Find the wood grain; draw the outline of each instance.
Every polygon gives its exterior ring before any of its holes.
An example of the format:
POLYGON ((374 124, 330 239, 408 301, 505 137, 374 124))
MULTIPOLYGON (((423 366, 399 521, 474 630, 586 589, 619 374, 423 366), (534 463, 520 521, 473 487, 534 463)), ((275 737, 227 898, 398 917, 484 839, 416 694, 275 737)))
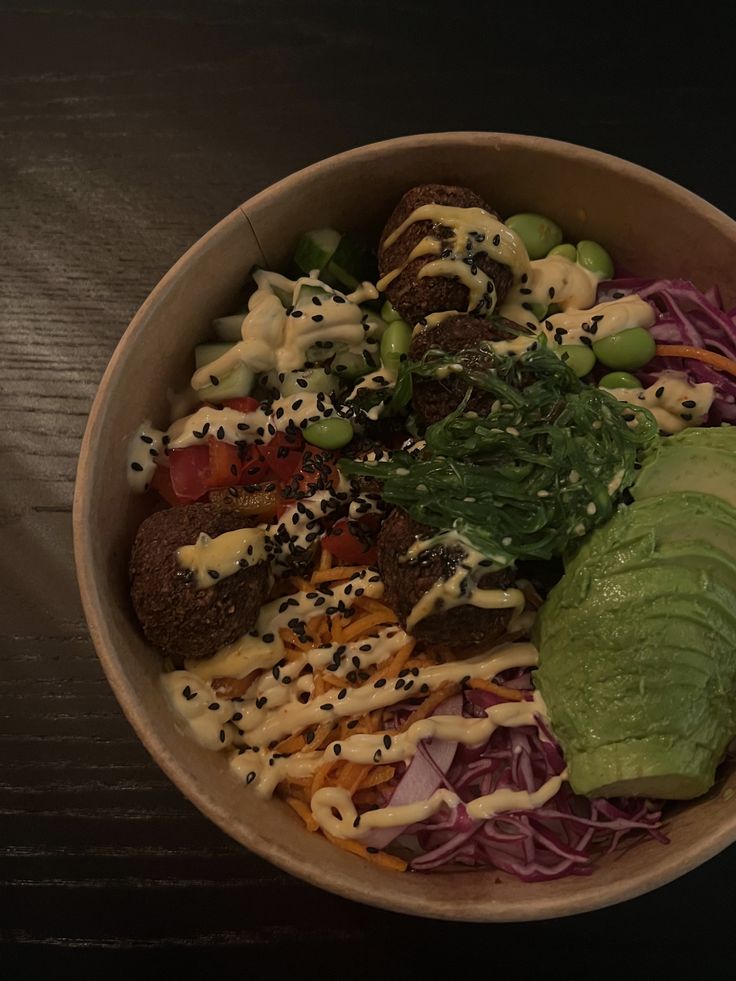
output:
MULTIPOLYGON (((105 365, 132 314, 168 267, 202 233, 247 196, 301 165, 353 145, 404 133, 449 129, 497 129, 555 136, 613 152, 663 172, 736 215, 736 145, 730 137, 734 75, 728 44, 735 13, 722 14, 717 33, 703 17, 666 36, 661 17, 641 13, 633 31, 611 23, 589 24, 589 40, 552 10, 527 31, 495 5, 469 12, 456 6, 434 19, 420 2, 298 2, 45 3, 0 3, 0 472, 0 571, 0 692, 0 877, 6 902, 0 928, 15 950, 37 947, 241 946, 264 951, 330 943, 333 950, 368 949, 376 936, 411 951, 438 943, 449 949, 481 935, 478 927, 424 923, 349 904, 282 874, 229 841, 186 802, 148 758, 120 713, 97 664, 82 619, 72 565, 70 513, 76 458, 90 401, 105 365), (464 59, 448 64, 448 42, 465 38, 464 59)), ((736 869, 733 848, 686 879, 623 907, 556 924, 481 929, 484 940, 543 945, 551 952, 618 941, 664 963, 663 931, 687 909, 689 935, 667 933, 671 950, 697 936, 715 970, 729 955, 730 908, 723 900, 736 869)))

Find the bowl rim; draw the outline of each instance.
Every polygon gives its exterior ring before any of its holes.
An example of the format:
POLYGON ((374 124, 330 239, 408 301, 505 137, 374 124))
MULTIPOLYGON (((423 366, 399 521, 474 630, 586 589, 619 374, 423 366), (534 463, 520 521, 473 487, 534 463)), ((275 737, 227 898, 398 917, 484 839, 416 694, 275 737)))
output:
POLYGON ((227 826, 227 815, 169 752, 150 721, 125 673, 124 656, 119 656, 101 612, 101 583, 92 573, 94 566, 88 521, 93 500, 89 478, 92 455, 101 436, 106 395, 120 363, 155 308, 164 302, 186 267, 235 221, 246 220, 257 242, 257 235, 249 217, 249 209, 261 208, 308 177, 342 163, 365 160, 397 150, 467 143, 487 143, 489 149, 538 149, 564 157, 570 156, 623 174, 645 186, 665 192, 672 200, 698 209, 717 228, 736 242, 736 222, 715 206, 675 182, 648 169, 605 152, 559 140, 513 133, 474 131, 451 131, 404 136, 363 145, 319 160, 271 184, 242 203, 193 243, 162 277, 138 309, 117 344, 99 384, 89 414, 79 454, 73 502, 73 542, 77 577, 86 623, 102 668, 123 712, 153 759, 188 800, 230 837, 279 868, 315 886, 348 899, 395 912, 426 917, 481 922, 502 922, 540 920, 589 912, 640 896, 667 884, 707 861, 736 840, 736 810, 713 834, 696 840, 684 850, 663 857, 654 873, 646 865, 623 881, 613 880, 601 887, 595 883, 595 876, 577 879, 581 887, 577 893, 562 897, 563 909, 558 908, 561 898, 553 893, 530 901, 498 902, 491 895, 486 903, 471 900, 473 907, 402 896, 388 891, 378 894, 357 879, 331 878, 330 868, 276 849, 273 841, 246 827, 241 835, 227 826))

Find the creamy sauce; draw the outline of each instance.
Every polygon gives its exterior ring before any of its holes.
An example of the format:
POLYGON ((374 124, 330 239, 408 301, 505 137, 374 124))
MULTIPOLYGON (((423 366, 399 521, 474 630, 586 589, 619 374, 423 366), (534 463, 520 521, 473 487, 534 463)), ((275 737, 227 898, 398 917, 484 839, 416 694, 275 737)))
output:
POLYGON ((266 559, 265 540, 265 530, 261 528, 247 528, 227 532, 213 538, 202 532, 194 545, 182 546, 177 551, 177 561, 181 567, 194 573, 194 580, 198 588, 206 588, 246 567, 256 564, 266 559))
POLYGON ((242 340, 219 358, 193 373, 191 385, 197 391, 217 383, 242 362, 255 372, 286 372, 302 368, 307 360, 316 360, 308 354, 317 344, 325 356, 347 351, 362 354, 373 327, 358 303, 377 297, 376 287, 366 282, 354 292, 347 295, 331 289, 316 278, 302 277, 293 284, 293 305, 287 310, 276 295, 267 288, 260 288, 249 298, 249 310, 242 324, 242 340), (313 287, 321 291, 321 295, 303 291, 303 287, 313 287))
POLYGON ((449 578, 439 580, 430 587, 414 606, 407 619, 407 628, 411 631, 419 621, 432 614, 462 605, 470 605, 485 609, 513 609, 512 620, 524 610, 525 598, 521 589, 485 589, 480 587, 479 580, 490 571, 485 556, 471 545, 466 538, 456 531, 447 531, 428 539, 420 539, 413 543, 402 558, 404 562, 410 563, 418 560, 425 551, 435 548, 441 548, 461 552, 455 570, 449 578))
POLYGON ((158 458, 164 454, 164 446, 162 441, 165 434, 151 425, 150 421, 146 420, 131 437, 128 445, 127 462, 127 477, 130 488, 137 493, 144 493, 148 488, 155 472, 158 458))
MULTIPOLYGON (((363 813, 356 828, 357 812, 347 791, 337 787, 325 787, 316 792, 311 800, 312 813, 319 825, 335 837, 359 839, 373 829, 401 827, 424 821, 444 807, 453 810, 462 804, 461 799, 451 791, 443 789, 436 790, 429 799, 392 807, 390 806, 363 813)), ((560 774, 550 778, 535 792, 500 789, 463 805, 470 820, 486 820, 500 813, 530 810, 542 807, 558 793, 567 776, 566 770, 560 774)))
POLYGON ((622 402, 649 409, 655 417, 661 432, 665 434, 672 434, 689 427, 697 427, 704 424, 715 396, 714 386, 709 383, 691 384, 685 373, 673 371, 665 371, 648 388, 620 389, 609 389, 610 394, 622 402))

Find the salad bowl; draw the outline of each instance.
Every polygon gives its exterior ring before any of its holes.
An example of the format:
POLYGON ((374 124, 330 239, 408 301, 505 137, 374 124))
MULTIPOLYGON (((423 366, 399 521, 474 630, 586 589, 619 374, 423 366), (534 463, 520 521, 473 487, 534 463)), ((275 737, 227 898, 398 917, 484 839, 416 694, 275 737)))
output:
POLYGON ((713 788, 703 797, 666 810, 667 845, 648 839, 599 860, 591 874, 547 882, 520 882, 495 871, 465 870, 400 874, 365 863, 305 830, 283 801, 259 799, 234 780, 224 759, 188 741, 177 728, 159 683, 160 655, 140 634, 129 599, 128 559, 135 532, 151 505, 130 492, 125 473, 126 446, 141 419, 168 416, 170 394, 188 383, 190 350, 204 339, 209 323, 238 306, 251 267, 285 268, 301 231, 324 226, 351 230, 369 241, 377 241, 384 218, 410 186, 437 181, 473 187, 505 215, 530 209, 550 215, 576 239, 604 240, 623 270, 646 270, 647 275, 690 280, 703 290, 718 284, 726 310, 736 304, 736 223, 694 194, 645 169, 590 149, 545 139, 496 133, 448 133, 407 137, 355 149, 310 166, 250 198, 192 246, 157 285, 124 334, 105 373, 92 408, 80 456, 74 507, 75 552, 80 589, 90 633, 103 667, 123 711, 158 765, 198 808, 236 841, 297 877, 350 899, 414 915, 476 921, 530 920, 571 915, 617 903, 655 889, 698 866, 736 840, 736 772, 725 763, 713 788))

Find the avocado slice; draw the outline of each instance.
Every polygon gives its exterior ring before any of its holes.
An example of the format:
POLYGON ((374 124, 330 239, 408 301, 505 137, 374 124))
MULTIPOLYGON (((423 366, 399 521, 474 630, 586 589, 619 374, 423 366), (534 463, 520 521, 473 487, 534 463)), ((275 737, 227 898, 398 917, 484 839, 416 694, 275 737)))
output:
POLYGON ((673 436, 661 439, 655 448, 647 454, 641 470, 631 491, 633 498, 638 501, 653 497, 659 497, 677 491, 691 491, 710 494, 736 506, 736 426, 708 429, 689 429, 673 436))
POLYGON ((705 493, 687 490, 646 497, 621 510, 582 545, 538 615, 534 636, 541 655, 535 681, 545 700, 553 728, 563 748, 573 790, 589 796, 637 796, 685 799, 700 795, 713 784, 716 768, 736 730, 736 510, 722 493, 715 497, 711 492, 727 488, 732 453, 724 447, 736 439, 718 436, 713 440, 686 439, 684 449, 660 450, 650 465, 655 478, 672 487, 670 479, 688 473, 706 487, 705 493))

